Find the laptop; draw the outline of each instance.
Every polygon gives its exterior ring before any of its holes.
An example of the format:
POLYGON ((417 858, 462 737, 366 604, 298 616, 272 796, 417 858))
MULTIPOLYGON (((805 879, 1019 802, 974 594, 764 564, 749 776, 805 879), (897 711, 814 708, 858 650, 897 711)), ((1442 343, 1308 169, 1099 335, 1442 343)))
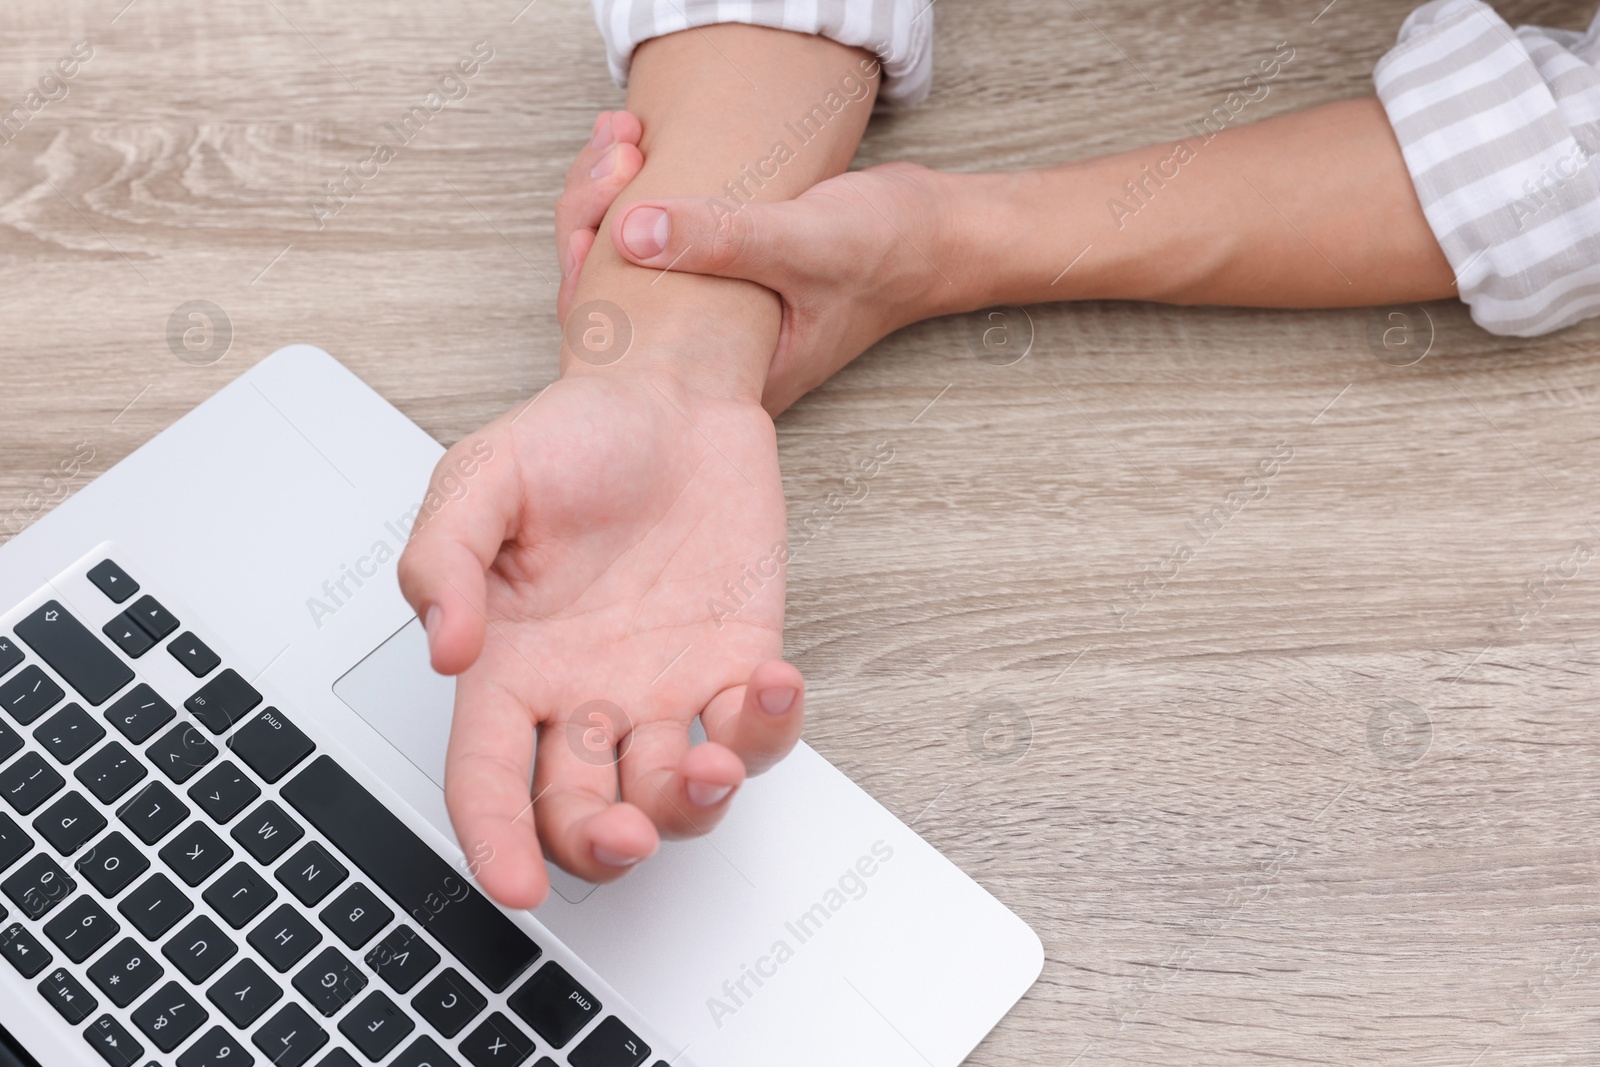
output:
POLYGON ((595 887, 554 869, 550 899, 532 912, 507 912, 478 891, 445 812, 441 782, 454 682, 430 671, 422 628, 398 591, 394 567, 441 447, 322 350, 300 344, 274 353, 0 549, 0 1061, 35 1067, 243 1067, 260 1062, 285 1067, 772 1067, 826 1064, 940 1067, 959 1064, 1039 976, 1043 946, 1022 921, 803 743, 773 771, 747 783, 724 823, 704 839, 672 843, 616 884, 595 887))

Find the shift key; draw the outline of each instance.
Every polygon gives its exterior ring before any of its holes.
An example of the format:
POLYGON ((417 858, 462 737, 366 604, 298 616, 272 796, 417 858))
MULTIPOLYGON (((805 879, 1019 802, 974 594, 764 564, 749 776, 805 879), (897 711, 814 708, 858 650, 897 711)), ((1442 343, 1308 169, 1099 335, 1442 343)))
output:
POLYGON ((51 599, 16 626, 17 636, 60 675, 92 706, 99 706, 133 679, 133 671, 97 637, 86 628, 57 601, 51 599))

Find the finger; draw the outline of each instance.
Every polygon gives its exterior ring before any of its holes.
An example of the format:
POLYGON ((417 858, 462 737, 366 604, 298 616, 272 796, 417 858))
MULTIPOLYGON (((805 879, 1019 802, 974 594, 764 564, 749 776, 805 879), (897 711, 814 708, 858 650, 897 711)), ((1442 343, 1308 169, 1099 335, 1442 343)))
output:
POLYGON ((724 745, 710 742, 691 747, 688 722, 674 719, 636 725, 619 763, 622 797, 645 813, 664 837, 676 839, 703 835, 713 829, 727 811, 733 795, 747 775, 742 760, 724 745))
POLYGON ((398 567, 401 592, 426 625, 434 670, 455 675, 469 667, 482 651, 485 629, 486 574, 505 542, 514 538, 520 509, 520 491, 509 447, 495 444, 493 432, 480 431, 455 444, 438 462, 398 567))
POLYGON ((642 266, 750 280, 781 292, 793 276, 791 261, 814 241, 833 242, 826 218, 814 205, 793 203, 747 204, 733 212, 717 197, 641 201, 628 206, 624 214, 610 225, 613 245, 625 259, 642 266))
POLYGON ((595 138, 576 157, 566 176, 563 193, 557 198, 555 214, 556 246, 560 265, 564 278, 575 272, 567 254, 572 233, 585 229, 594 230, 623 188, 637 175, 644 162, 637 145, 642 131, 638 120, 628 112, 604 113, 597 123, 595 138))
POLYGON ((708 738, 725 746, 742 760, 749 775, 761 774, 789 753, 800 737, 804 712, 804 681, 798 669, 784 661, 772 661, 756 667, 746 685, 729 687, 713 698, 701 715, 708 738))
POLYGON ((539 837, 547 854, 566 870, 591 882, 612 882, 658 849, 660 838, 649 818, 634 805, 618 801, 616 746, 629 734, 626 716, 614 705, 604 701, 590 701, 540 724, 534 774, 535 813, 539 837))
POLYGON ((446 762, 445 795, 451 819, 471 872, 490 897, 511 908, 526 909, 542 903, 548 891, 548 878, 536 830, 529 788, 533 752, 534 714, 506 685, 483 676, 481 671, 470 671, 457 682, 455 707, 446 762))
POLYGON ((557 300, 558 317, 565 322, 578 281, 582 274, 583 266, 596 239, 596 231, 591 229, 580 229, 572 232, 568 242, 566 263, 570 264, 570 269, 565 269, 558 291, 557 300))

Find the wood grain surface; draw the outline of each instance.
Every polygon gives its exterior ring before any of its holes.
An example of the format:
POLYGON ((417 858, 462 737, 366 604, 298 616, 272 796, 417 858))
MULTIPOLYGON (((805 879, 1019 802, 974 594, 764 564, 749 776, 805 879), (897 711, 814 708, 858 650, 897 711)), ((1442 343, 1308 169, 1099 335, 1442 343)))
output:
MULTIPOLYGON (((972 1064, 1591 1064, 1600 1060, 1598 703, 1600 326, 1521 343, 1485 336, 1454 303, 1406 312, 1428 354, 1408 367, 1369 340, 1395 321, 1367 311, 1294 313, 1086 304, 1007 312, 1032 348, 1007 367, 982 360, 977 316, 928 322, 890 338, 779 421, 792 525, 821 505, 863 457, 887 443, 894 455, 855 501, 812 527, 790 570, 789 651, 813 686, 808 740, 1039 930, 1049 956, 1040 982, 972 1057, 972 1064)), ((95 455, 73 486, 115 462, 255 361, 295 340, 326 347, 441 441, 452 441, 550 380, 556 368, 551 201, 597 110, 618 105, 587 4, 572 0, 486 0, 444 5, 312 0, 13 0, 0 17, 0 99, 17 100, 82 38, 95 55, 0 154, 0 526, 30 522, 59 463, 88 441, 95 455), (465 99, 450 105, 320 230, 310 204, 479 39, 495 48, 465 99), (165 333, 175 307, 211 300, 232 323, 227 357, 203 369, 176 360, 165 333)), ((1257 116, 1369 93, 1369 73, 1408 9, 1407 0, 944 1, 936 8, 936 89, 925 107, 874 119, 857 164, 905 158, 963 171, 1042 164, 1180 135, 1283 40, 1296 50, 1257 116)), ((1508 19, 1581 28, 1588 2, 1507 3, 1508 19)))

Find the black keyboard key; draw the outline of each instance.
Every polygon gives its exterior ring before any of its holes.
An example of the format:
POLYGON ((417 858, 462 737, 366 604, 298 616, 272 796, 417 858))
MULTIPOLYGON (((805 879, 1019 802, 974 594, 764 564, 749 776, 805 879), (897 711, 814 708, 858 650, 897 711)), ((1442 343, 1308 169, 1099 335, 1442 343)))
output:
POLYGON ((275 783, 315 749, 314 743, 275 708, 269 707, 239 730, 229 739, 228 744, 235 754, 269 783, 275 783))
POLYGON ((411 1001, 413 1008, 445 1037, 454 1037, 487 1006, 487 1002, 460 973, 452 968, 446 968, 418 993, 411 1001))
POLYGON ((169 940, 162 950, 164 956, 192 983, 199 984, 205 982, 224 964, 238 953, 238 947, 226 933, 206 916, 202 915, 192 920, 169 940))
POLYGON ((428 1036, 424 1034, 415 1040, 391 1062, 390 1067, 458 1067, 456 1061, 428 1036))
POLYGON ((144 1054, 143 1046, 110 1015, 103 1015, 85 1030, 84 1036, 110 1067, 134 1067, 144 1054))
POLYGON ((29 852, 33 846, 33 841, 16 823, 3 813, 0 813, 0 872, 7 870, 29 852))
POLYGON ((132 743, 141 745, 161 727, 172 720, 176 714, 175 710, 147 684, 140 683, 114 702, 104 713, 106 719, 132 743))
POLYGON ((440 957, 414 930, 402 924, 389 933, 365 957, 366 963, 397 993, 406 994, 439 963, 440 957))
POLYGON ((207 994, 208 998, 234 1025, 242 1029, 250 1027, 257 1019, 282 998, 283 990, 252 960, 247 958, 240 961, 212 986, 207 994))
POLYGON ((66 970, 58 968, 45 977, 38 986, 39 992, 70 1026, 83 1022, 99 1005, 94 996, 66 970))
POLYGON ((131 1014, 132 1021, 162 1052, 171 1052, 191 1036, 208 1018, 209 1014, 186 989, 175 982, 169 982, 131 1014))
POLYGON ((0 686, 0 705, 11 717, 24 726, 29 725, 64 698, 65 692, 37 666, 31 665, 0 686))
POLYGON ((87 577, 96 587, 114 603, 121 604, 139 591, 139 585, 112 560, 106 559, 87 571, 87 577))
POLYGON ((112 831, 74 864, 75 870, 102 895, 113 899, 150 867, 148 856, 120 833, 112 831))
POLYGON ((231 836, 261 864, 270 865, 304 836, 304 830, 273 801, 267 801, 239 822, 231 832, 231 836))
POLYGON ((75 772, 75 777, 103 803, 109 803, 122 795, 144 778, 148 773, 142 763, 118 742, 112 741, 90 756, 75 772))
POLYGON ((499 993, 536 960, 541 952, 534 942, 343 769, 328 756, 318 756, 281 788, 281 795, 363 871, 376 886, 393 898, 489 989, 499 993))
POLYGON ((74 762, 105 736, 105 729, 97 722, 77 703, 73 702, 54 714, 34 731, 34 737, 48 753, 60 763, 67 764, 74 762))
POLYGON ((83 697, 88 704, 97 707, 135 678, 132 670, 58 602, 51 599, 16 626, 16 635, 83 697))
POLYGON ((76 890, 77 884, 47 854, 40 852, 20 867, 0 884, 0 889, 19 907, 26 917, 37 920, 47 914, 76 890))
POLYGON ((326 1033, 298 1004, 288 1004, 254 1034, 252 1041, 276 1067, 301 1067, 329 1040, 326 1033))
POLYGON ((189 824, 161 849, 159 856, 191 888, 200 884, 232 857, 233 851, 207 826, 197 821, 189 824))
POLYGON ((18 814, 26 815, 31 813, 63 787, 65 780, 37 753, 30 750, 0 772, 0 794, 18 814))
POLYGON ((535 1051, 535 1043, 502 1013, 494 1012, 461 1042, 460 1051, 474 1067, 517 1067, 535 1051))
POLYGON ((218 878, 203 894, 203 899, 233 928, 237 930, 248 924, 276 899, 278 894, 256 870, 244 863, 238 863, 218 878))
POLYGON ((106 945, 121 929, 120 924, 110 917, 92 897, 86 894, 77 897, 60 910, 44 927, 44 933, 73 963, 80 963, 106 945))
POLYGON ((126 611, 111 620, 102 628, 102 632, 129 658, 138 659, 152 648, 157 641, 142 627, 137 619, 126 611))
POLYGON ((339 1030, 370 1061, 375 1063, 387 1056, 406 1037, 415 1029, 415 1022, 383 992, 375 991, 354 1007, 339 1024, 339 1030))
POLYGON ((308 907, 319 904, 333 889, 347 878, 348 870, 321 845, 311 841, 302 847, 278 868, 275 878, 308 907))
POLYGON ((118 1007, 126 1007, 145 993, 165 973, 165 969, 142 945, 130 938, 124 938, 96 961, 87 971, 90 980, 118 1007))
POLYGON ((187 781, 219 755, 217 748, 192 725, 186 722, 179 724, 146 750, 147 757, 172 781, 180 784, 187 781))
POLYGON ((367 979, 357 966, 337 950, 331 947, 323 950, 293 979, 293 985, 317 1011, 327 1017, 333 1016, 366 987, 367 979))
POLYGON ((24 655, 20 648, 7 635, 0 635, 0 678, 8 673, 23 661, 24 655))
POLYGON ((277 909, 248 935, 247 940, 268 963, 281 973, 287 971, 307 955, 321 940, 321 934, 292 905, 284 904, 277 909))
POLYGON ((614 1015, 603 1020, 568 1056, 570 1067, 639 1067, 650 1054, 651 1049, 614 1015))
POLYGON ((24 743, 21 735, 7 725, 4 721, 0 721, 0 763, 4 762, 22 748, 24 743))
POLYGON ((0 957, 4 958, 25 978, 32 978, 49 965, 52 958, 48 950, 34 938, 32 934, 19 923, 14 923, 0 933, 0 957))
POLYGON ((374 937, 393 919, 395 913, 364 885, 355 882, 319 913, 323 922, 351 950, 359 949, 374 937))
POLYGON ((118 817, 147 845, 154 845, 188 818, 189 810, 161 781, 151 780, 117 810, 118 817))
POLYGON ((118 907, 119 911, 145 938, 157 940, 194 909, 192 901, 163 874, 157 873, 134 890, 118 907))
POLYGON ((214 677, 185 703, 185 707, 214 734, 220 734, 241 720, 262 701, 262 695, 230 667, 214 677))
POLYGON ((226 824, 260 795, 260 789, 233 762, 224 762, 210 770, 188 790, 189 797, 219 824, 226 824))
POLYGON ((177 1059, 177 1067, 249 1067, 254 1058, 235 1037, 220 1027, 214 1027, 203 1035, 177 1059))
POLYGON ((318 1062, 317 1067, 359 1067, 359 1061, 351 1054, 342 1047, 335 1047, 324 1057, 318 1062))
POLYGON ((551 961, 543 967, 508 1000, 507 1005, 526 1021, 540 1037, 556 1048, 564 1047, 600 1010, 601 1004, 559 965, 551 961))
POLYGON ((191 631, 184 631, 168 645, 168 652, 196 678, 203 678, 220 664, 220 657, 191 631))
POLYGON ((80 793, 74 791, 59 799, 33 820, 33 826, 45 840, 61 854, 70 856, 107 826, 106 818, 80 793))
POLYGON ((127 612, 154 639, 158 641, 166 637, 178 628, 179 622, 175 616, 151 596, 145 595, 133 603, 127 612))

